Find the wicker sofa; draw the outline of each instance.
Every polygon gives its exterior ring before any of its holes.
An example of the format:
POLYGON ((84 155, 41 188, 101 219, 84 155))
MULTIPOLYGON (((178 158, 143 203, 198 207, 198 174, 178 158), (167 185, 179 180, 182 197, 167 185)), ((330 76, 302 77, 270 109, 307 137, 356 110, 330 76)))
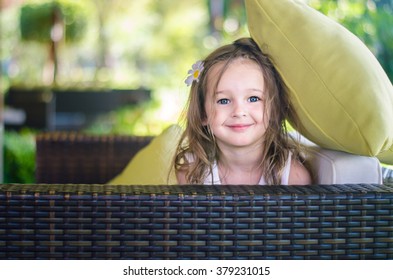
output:
POLYGON ((289 186, 114 186, 104 184, 121 170, 138 149, 148 144, 151 139, 128 136, 91 136, 69 133, 48 133, 37 136, 37 184, 0 184, 0 259, 7 259, 393 259, 393 183, 378 184, 289 186))
POLYGON ((58 183, 89 184, 104 184, 121 172, 122 170, 130 160, 139 150, 149 144, 153 137, 122 136, 116 135, 90 135, 73 132, 47 132, 36 135, 36 182, 41 183, 58 183))

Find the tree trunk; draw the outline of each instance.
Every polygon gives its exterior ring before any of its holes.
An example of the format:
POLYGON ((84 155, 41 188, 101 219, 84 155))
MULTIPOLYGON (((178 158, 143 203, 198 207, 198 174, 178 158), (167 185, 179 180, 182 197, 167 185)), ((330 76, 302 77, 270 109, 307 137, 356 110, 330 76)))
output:
POLYGON ((64 31, 65 26, 62 18, 61 13, 57 7, 54 7, 52 17, 52 21, 53 23, 51 31, 51 43, 50 41, 48 60, 45 67, 43 75, 43 80, 44 84, 50 85, 57 84, 57 80, 59 64, 58 53, 59 45, 64 36, 64 31))

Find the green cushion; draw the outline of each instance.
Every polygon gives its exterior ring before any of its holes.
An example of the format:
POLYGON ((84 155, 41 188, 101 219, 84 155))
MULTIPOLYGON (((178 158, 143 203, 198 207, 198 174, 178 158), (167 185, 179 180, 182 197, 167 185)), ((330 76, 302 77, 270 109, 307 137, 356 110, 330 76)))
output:
POLYGON ((302 2, 287 0, 246 0, 246 5, 249 30, 252 38, 257 42, 261 49, 271 55, 276 67, 283 78, 289 90, 290 98, 304 128, 298 131, 312 141, 323 147, 368 156, 379 156, 382 161, 393 164, 393 91, 392 84, 376 58, 358 38, 342 26, 302 2))
POLYGON ((117 185, 154 185, 177 184, 176 176, 171 165, 182 130, 178 125, 173 125, 168 128, 160 135, 154 138, 151 143, 137 153, 130 161, 121 173, 109 182, 108 184, 117 185))

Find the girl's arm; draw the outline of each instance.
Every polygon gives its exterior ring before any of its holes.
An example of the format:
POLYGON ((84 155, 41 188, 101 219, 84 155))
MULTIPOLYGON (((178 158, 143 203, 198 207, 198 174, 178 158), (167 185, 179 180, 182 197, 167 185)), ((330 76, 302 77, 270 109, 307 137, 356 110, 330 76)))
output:
POLYGON ((184 171, 177 171, 176 173, 178 184, 181 185, 187 184, 185 173, 184 171))
POLYGON ((310 173, 302 163, 297 160, 293 160, 291 161, 291 165, 288 183, 290 185, 308 185, 312 184, 311 174, 310 173))

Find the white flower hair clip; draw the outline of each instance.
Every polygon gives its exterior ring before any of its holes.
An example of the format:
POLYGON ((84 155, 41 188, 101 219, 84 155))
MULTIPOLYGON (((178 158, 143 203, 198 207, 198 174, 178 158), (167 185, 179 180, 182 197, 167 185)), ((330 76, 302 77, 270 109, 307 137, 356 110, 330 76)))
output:
POLYGON ((203 63, 202 61, 197 61, 197 62, 193 64, 191 69, 188 72, 189 75, 185 81, 185 83, 188 85, 186 86, 191 86, 193 82, 194 81, 199 82, 199 79, 200 75, 204 68, 203 63))

